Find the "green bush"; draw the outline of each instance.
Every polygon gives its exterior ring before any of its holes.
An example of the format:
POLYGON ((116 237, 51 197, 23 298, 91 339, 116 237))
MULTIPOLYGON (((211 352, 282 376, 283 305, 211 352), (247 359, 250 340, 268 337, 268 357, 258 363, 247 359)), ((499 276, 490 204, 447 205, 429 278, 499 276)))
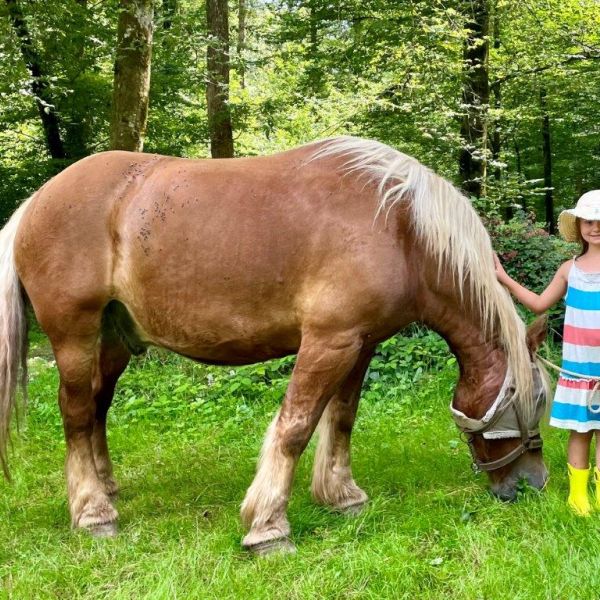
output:
POLYGON ((363 387, 363 396, 375 401, 382 398, 391 398, 400 399, 420 381, 426 375, 439 372, 448 366, 456 364, 456 359, 451 354, 446 342, 434 332, 419 326, 413 325, 400 334, 393 337, 383 342, 379 345, 370 365, 363 387))
MULTIPOLYGON (((151 419, 178 418, 182 427, 186 416, 197 415, 205 422, 237 424, 242 421, 254 418, 266 408, 280 403, 284 395, 295 360, 293 356, 242 367, 217 367, 198 364, 161 350, 151 349, 145 356, 134 359, 120 381, 115 401, 126 421, 134 422, 151 419)), ((456 362, 443 339, 431 331, 414 326, 380 344, 372 360, 364 382, 363 396, 373 401, 408 398, 408 394, 423 377, 441 371, 456 362)))

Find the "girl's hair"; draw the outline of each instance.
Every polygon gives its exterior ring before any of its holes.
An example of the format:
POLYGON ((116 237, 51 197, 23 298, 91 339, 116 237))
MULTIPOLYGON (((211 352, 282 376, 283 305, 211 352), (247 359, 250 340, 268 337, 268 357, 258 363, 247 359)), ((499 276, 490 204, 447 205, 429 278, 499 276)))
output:
POLYGON ((582 237, 580 228, 581 220, 578 216, 576 219, 576 228, 580 246, 580 253, 576 256, 578 258, 584 255, 588 251, 589 245, 582 237))

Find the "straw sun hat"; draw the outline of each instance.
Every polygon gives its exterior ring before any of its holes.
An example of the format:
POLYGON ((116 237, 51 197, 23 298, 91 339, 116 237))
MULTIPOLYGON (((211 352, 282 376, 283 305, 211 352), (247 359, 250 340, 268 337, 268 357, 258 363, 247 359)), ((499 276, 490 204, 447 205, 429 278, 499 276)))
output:
POLYGON ((577 218, 588 220, 596 220, 600 221, 600 190, 592 190, 582 195, 576 204, 575 208, 562 211, 559 216, 558 221, 558 228, 561 235, 567 242, 578 242, 580 239, 579 226, 577 222, 577 218))

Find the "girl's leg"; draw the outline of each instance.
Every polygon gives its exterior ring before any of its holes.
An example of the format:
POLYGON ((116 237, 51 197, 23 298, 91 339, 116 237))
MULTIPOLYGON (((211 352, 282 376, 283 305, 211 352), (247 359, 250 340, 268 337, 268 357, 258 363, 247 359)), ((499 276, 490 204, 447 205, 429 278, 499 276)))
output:
POLYGON ((591 442, 593 436, 593 432, 582 433, 574 431, 571 431, 568 443, 568 463, 576 469, 587 469, 589 466, 589 454, 591 442))
POLYGON ((583 433, 571 431, 568 444, 568 468, 570 488, 568 500, 568 504, 575 513, 581 516, 586 516, 590 514, 591 510, 588 494, 588 483, 590 471, 589 462, 589 453, 593 432, 583 433))

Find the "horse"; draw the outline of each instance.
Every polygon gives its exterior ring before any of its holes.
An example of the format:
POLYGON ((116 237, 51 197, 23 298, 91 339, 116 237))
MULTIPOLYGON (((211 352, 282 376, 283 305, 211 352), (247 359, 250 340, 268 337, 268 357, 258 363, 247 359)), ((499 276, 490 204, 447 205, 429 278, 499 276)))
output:
POLYGON ((26 375, 28 304, 51 343, 60 377, 58 397, 66 441, 66 475, 71 524, 98 536, 116 535, 118 514, 113 503, 117 489, 106 438, 106 419, 117 381, 132 356, 154 345, 207 364, 242 365, 297 353, 295 365, 281 406, 267 430, 254 479, 240 508, 248 532, 241 543, 251 551, 294 550, 287 509, 296 464, 317 426, 319 435, 312 485, 314 500, 335 510, 357 512, 369 499, 352 478, 350 441, 364 377, 377 344, 418 321, 442 335, 457 358, 460 372, 451 406, 456 423, 466 433, 475 463, 488 472, 492 491, 501 498, 513 499, 520 478, 541 489, 547 479, 538 427, 547 391, 534 355, 545 334, 539 325, 527 332, 506 290, 496 281, 490 238, 468 199, 448 182, 413 158, 377 141, 342 136, 312 143, 270 156, 201 160, 119 151, 104 152, 79 160, 47 182, 18 208, 0 234, 0 461, 8 478, 7 446, 11 416, 17 408, 18 385, 26 375))

